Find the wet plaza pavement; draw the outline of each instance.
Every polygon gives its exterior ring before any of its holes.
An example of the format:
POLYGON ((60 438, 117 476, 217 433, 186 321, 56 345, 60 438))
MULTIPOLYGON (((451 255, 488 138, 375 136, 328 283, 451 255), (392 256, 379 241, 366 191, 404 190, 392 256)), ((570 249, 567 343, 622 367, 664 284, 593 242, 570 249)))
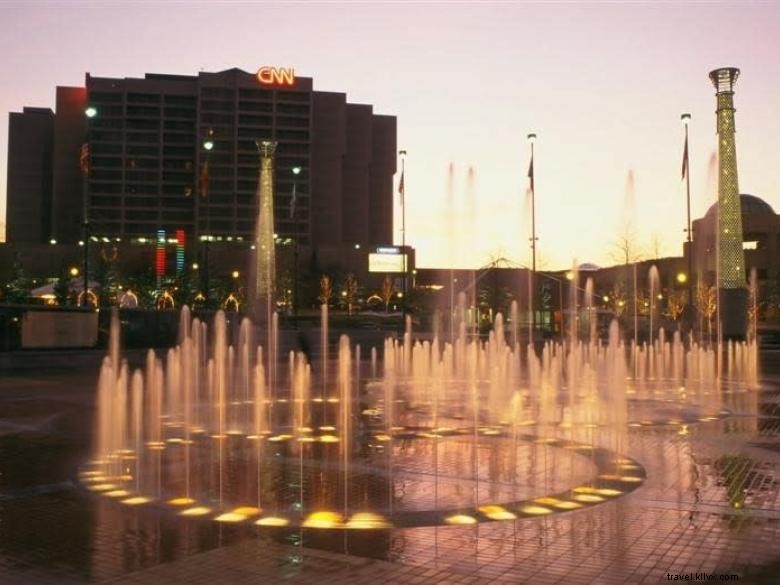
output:
MULTIPOLYGON (((430 526, 361 532, 255 528, 251 523, 228 525, 197 518, 186 519, 149 507, 128 507, 86 491, 78 481, 78 468, 89 458, 99 355, 80 354, 54 368, 5 368, 0 379, 0 583, 323 583, 660 583, 680 574, 737 575, 740 583, 776 583, 780 572, 780 483, 780 351, 761 352, 762 391, 725 394, 722 405, 732 413, 729 417, 680 425, 649 424, 630 426, 625 454, 642 464, 648 478, 637 490, 602 504, 564 513, 462 526, 430 526)), ((587 477, 587 467, 575 472, 587 477)))

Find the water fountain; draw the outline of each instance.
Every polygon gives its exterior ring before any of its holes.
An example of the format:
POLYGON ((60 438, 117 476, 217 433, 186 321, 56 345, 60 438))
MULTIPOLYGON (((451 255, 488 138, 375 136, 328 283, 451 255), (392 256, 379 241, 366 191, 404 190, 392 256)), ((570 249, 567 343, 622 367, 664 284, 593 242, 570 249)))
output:
MULTIPOLYGON (((402 340, 387 338, 380 358, 372 347, 370 363, 361 361, 361 349, 342 336, 332 360, 325 359, 314 372, 302 353, 290 353, 271 378, 265 348, 256 344, 253 328, 247 318, 241 323, 236 345, 230 345, 225 315, 219 312, 210 327, 182 310, 179 343, 163 360, 150 351, 144 367, 132 371, 120 354, 118 318, 113 315, 110 347, 99 377, 97 430, 94 459, 81 473, 86 487, 128 505, 151 504, 186 517, 201 516, 222 522, 253 522, 259 526, 298 526, 304 529, 372 529, 509 520, 594 506, 636 488, 645 479, 641 464, 626 455, 626 437, 630 427, 697 424, 723 417, 720 389, 725 385, 749 391, 757 387, 756 344, 729 344, 729 364, 722 378, 717 378, 714 349, 693 344, 685 348, 678 333, 669 342, 661 329, 655 342, 638 349, 624 345, 615 321, 605 343, 589 332, 582 341, 574 328, 565 343, 547 342, 540 352, 514 342, 515 333, 505 332, 501 314, 487 340, 469 339, 463 323, 454 343, 415 340, 409 320, 402 340)), ((278 322, 271 319, 269 340, 278 339, 278 322)))

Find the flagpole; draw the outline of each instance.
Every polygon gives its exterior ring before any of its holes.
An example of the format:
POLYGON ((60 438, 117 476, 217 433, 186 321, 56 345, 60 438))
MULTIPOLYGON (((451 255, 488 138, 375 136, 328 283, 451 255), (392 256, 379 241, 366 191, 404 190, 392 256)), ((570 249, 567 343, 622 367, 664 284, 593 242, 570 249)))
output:
POLYGON ((399 188, 402 219, 402 224, 401 228, 402 234, 402 249, 403 271, 403 299, 402 306, 404 314, 406 313, 407 299, 407 285, 408 257, 405 239, 406 232, 405 225, 405 180, 404 176, 405 170, 405 159, 408 151, 402 149, 398 152, 401 159, 402 172, 401 175, 401 180, 399 188))
MULTIPOLYGON (((535 332, 536 326, 536 319, 534 297, 536 274, 536 242, 535 219, 535 195, 534 172, 533 164, 534 160, 534 144, 536 137, 536 133, 530 133, 527 137, 530 143, 531 151, 531 160, 529 169, 529 173, 531 196, 531 228, 532 232, 531 237, 532 263, 532 285, 529 294, 529 308, 531 312, 531 326, 532 336, 535 332)), ((533 337, 528 341, 533 344, 533 337)))
POLYGON ((691 308, 693 305, 693 282, 692 259, 693 254, 692 241, 691 208, 690 185, 690 172, 688 142, 688 127, 691 116, 688 112, 681 115, 685 131, 684 164, 686 183, 687 215, 687 229, 688 255, 688 303, 691 308))

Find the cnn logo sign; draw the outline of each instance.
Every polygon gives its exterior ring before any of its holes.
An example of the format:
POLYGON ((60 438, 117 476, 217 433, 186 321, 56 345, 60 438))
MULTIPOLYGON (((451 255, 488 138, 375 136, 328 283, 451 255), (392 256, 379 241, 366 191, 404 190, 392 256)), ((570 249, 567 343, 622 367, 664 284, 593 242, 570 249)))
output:
POLYGON ((295 82, 294 68, 287 68, 264 66, 259 69, 257 73, 257 78, 260 83, 266 85, 283 85, 292 86, 295 82))

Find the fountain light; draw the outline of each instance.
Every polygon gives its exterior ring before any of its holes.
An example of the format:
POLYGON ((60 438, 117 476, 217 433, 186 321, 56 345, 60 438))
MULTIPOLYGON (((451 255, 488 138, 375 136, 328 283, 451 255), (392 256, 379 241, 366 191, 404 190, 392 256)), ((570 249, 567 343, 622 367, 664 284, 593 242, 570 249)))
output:
POLYGON ((581 508, 582 504, 575 502, 565 500, 561 500, 557 498, 553 497, 540 497, 542 498, 537 498, 534 502, 543 506, 551 506, 561 510, 571 510, 581 508))
POLYGON ((193 504, 195 501, 194 499, 187 497, 178 497, 176 498, 170 499, 167 503, 174 506, 184 506, 193 504))
POLYGON ((515 514, 498 505, 488 505, 479 507, 480 512, 487 517, 493 520, 513 520, 517 518, 515 514))
POLYGON ((261 518, 255 522, 255 525, 261 526, 272 527, 283 527, 289 525, 289 520, 285 518, 279 517, 270 516, 261 518))
POLYGON ((339 528, 343 526, 343 518, 340 513, 329 511, 318 511, 311 514, 306 518, 302 525, 303 527, 308 528, 326 529, 333 528, 339 528))
POLYGON ((240 515, 247 516, 245 517, 259 515, 262 511, 260 508, 251 506, 240 506, 231 511, 232 513, 240 515))
POLYGON ((553 513, 553 510, 546 507, 535 505, 524 505, 518 510, 522 513, 528 515, 545 515, 553 513))
POLYGON ((444 518, 444 522, 451 525, 472 525, 477 523, 477 519, 471 516, 463 514, 456 514, 444 518))
POLYGON ((346 529, 383 529, 392 528, 392 524, 379 514, 368 512, 361 512, 353 515, 345 525, 346 529))
POLYGON ((605 498, 592 494, 576 494, 573 499, 580 502, 589 503, 594 503, 603 502, 605 498))
POLYGON ((335 443, 339 442, 339 438, 337 436, 333 435, 323 435, 319 437, 319 441, 322 443, 335 443))
POLYGON ((599 495, 614 497, 623 494, 624 492, 620 490, 609 488, 600 488, 595 491, 599 495))
POLYGON ((142 505, 151 501, 149 498, 141 496, 136 496, 134 497, 128 498, 120 501, 122 504, 132 506, 142 505))
POLYGON ((231 512, 227 512, 215 517, 214 521, 218 522, 227 523, 237 523, 245 521, 248 517, 244 515, 231 512))
POLYGON ((114 490, 105 492, 104 495, 114 498, 125 497, 131 495, 129 494, 131 493, 126 490, 118 489, 119 490, 114 490))
POLYGON ((101 484, 97 484, 88 486, 89 490, 97 492, 104 492, 112 490, 117 489, 117 484, 103 483, 101 484))
POLYGON ((202 506, 198 506, 194 507, 188 508, 179 512, 179 515, 191 517, 195 517, 207 515, 211 512, 210 508, 202 506))

